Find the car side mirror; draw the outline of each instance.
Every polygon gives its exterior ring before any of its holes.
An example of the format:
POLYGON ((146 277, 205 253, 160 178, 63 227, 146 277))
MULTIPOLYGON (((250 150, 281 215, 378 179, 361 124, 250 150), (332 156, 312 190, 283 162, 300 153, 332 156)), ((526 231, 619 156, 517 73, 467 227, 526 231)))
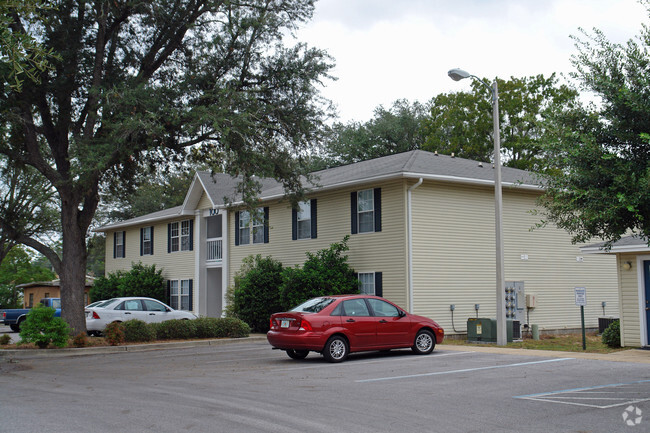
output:
POLYGON ((403 310, 399 310, 399 317, 401 318, 406 316, 406 314, 403 310))

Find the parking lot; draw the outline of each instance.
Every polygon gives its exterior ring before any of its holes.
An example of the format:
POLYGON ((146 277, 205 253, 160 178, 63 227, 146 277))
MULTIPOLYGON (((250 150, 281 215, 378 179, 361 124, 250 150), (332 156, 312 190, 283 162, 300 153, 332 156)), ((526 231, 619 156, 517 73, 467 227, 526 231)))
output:
POLYGON ((533 432, 586 431, 591 432, 650 431, 650 369, 647 364, 613 362, 562 357, 537 357, 442 348, 427 356, 416 356, 407 350, 353 355, 343 364, 329 364, 319 355, 311 353, 304 361, 291 360, 282 352, 273 350, 263 341, 245 341, 223 345, 81 356, 60 356, 0 363, 0 431, 100 432, 115 431, 297 432, 473 432, 533 432))

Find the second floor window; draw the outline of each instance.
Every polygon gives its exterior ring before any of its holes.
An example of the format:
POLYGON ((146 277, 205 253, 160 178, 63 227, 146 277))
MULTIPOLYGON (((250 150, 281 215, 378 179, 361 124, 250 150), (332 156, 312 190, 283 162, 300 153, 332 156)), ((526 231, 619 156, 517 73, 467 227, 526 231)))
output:
POLYGON ((269 207, 259 208, 253 213, 246 210, 235 212, 236 225, 235 236, 235 245, 240 245, 264 243, 269 243, 269 230, 268 223, 269 207))
POLYGON ((317 202, 315 198, 310 200, 304 201, 299 203, 297 208, 292 210, 292 240, 305 239, 315 239, 317 236, 316 231, 317 227, 316 222, 316 206, 317 202))
POLYGON ((378 232, 382 231, 381 216, 381 188, 375 188, 351 192, 351 234, 363 233, 378 232))
POLYGON ((140 229, 140 256, 147 255, 153 255, 153 226, 148 226, 150 227, 145 227, 140 229))
POLYGON ((168 252, 187 251, 193 251, 193 220, 185 220, 180 222, 176 222, 168 224, 168 252))
POLYGON ((118 232, 114 232, 114 258, 125 258, 125 231, 120 231, 118 232))

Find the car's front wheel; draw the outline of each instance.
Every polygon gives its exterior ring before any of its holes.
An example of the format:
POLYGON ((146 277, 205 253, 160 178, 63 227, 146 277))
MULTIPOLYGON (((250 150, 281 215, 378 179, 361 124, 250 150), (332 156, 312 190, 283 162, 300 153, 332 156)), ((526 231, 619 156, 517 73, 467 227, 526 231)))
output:
POLYGON ((417 334, 414 341, 414 345, 412 347, 413 352, 417 354, 430 354, 433 350, 435 346, 435 338, 432 332, 426 329, 421 329, 417 334))
POLYGON ((306 358, 309 352, 308 350, 297 350, 290 349, 286 350, 286 352, 289 357, 293 359, 300 360, 306 358))
POLYGON ((334 363, 340 362, 344 361, 347 357, 349 353, 349 346, 347 341, 344 337, 337 335, 330 337, 330 338, 325 345, 323 352, 323 355, 327 361, 334 363))

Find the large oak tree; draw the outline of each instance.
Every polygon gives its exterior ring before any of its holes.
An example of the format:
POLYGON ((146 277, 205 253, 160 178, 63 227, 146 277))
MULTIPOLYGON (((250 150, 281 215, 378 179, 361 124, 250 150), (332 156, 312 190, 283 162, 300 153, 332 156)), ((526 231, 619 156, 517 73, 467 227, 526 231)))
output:
POLYGON ((182 161, 189 155, 227 172, 242 176, 244 186, 255 187, 254 174, 274 177, 283 182, 287 190, 300 190, 301 158, 319 138, 322 120, 329 107, 319 96, 317 86, 328 75, 332 61, 323 51, 302 45, 286 46, 282 42, 298 25, 310 18, 314 7, 312 0, 118 0, 104 1, 63 0, 52 2, 54 9, 42 10, 36 22, 17 12, 12 15, 11 31, 32 35, 44 47, 60 56, 38 77, 40 82, 24 81, 22 92, 5 85, 0 96, 3 126, 12 135, 0 143, 0 152, 13 162, 35 168, 56 191, 61 207, 62 250, 60 272, 64 317, 76 333, 85 331, 83 308, 86 256, 86 235, 97 208, 102 187, 120 188, 144 170, 154 171, 162 164, 182 161))

